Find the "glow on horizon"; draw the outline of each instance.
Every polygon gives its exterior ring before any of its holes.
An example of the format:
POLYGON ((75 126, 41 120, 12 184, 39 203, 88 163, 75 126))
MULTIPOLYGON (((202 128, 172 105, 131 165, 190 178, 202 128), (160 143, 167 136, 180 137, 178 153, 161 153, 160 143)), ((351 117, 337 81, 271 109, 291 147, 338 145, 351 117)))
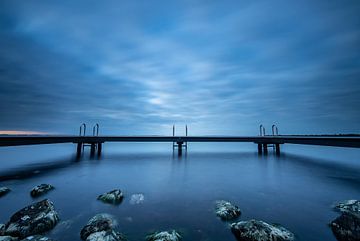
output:
POLYGON ((32 131, 15 130, 0 130, 0 135, 46 135, 51 134, 46 132, 32 131))

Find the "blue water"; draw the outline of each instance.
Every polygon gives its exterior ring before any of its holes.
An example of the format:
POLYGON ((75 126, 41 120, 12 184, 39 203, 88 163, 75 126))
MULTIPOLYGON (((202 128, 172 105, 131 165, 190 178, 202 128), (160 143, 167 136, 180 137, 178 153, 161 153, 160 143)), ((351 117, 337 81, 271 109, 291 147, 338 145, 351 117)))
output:
POLYGON ((0 223, 5 223, 15 211, 43 198, 32 199, 28 193, 32 187, 41 183, 51 183, 56 189, 43 196, 53 201, 61 219, 60 223, 46 235, 57 240, 80 240, 79 231, 94 214, 106 212, 114 215, 118 222, 118 230, 122 232, 131 240, 143 240, 148 233, 158 230, 175 229, 182 234, 183 240, 214 241, 235 240, 226 222, 221 221, 214 215, 214 201, 221 199, 228 200, 239 206, 243 212, 238 220, 260 219, 270 223, 279 223, 295 233, 297 240, 309 241, 314 240, 336 240, 327 224, 338 215, 331 208, 332 204, 340 200, 360 198, 360 151, 356 149, 293 146, 289 145, 283 147, 281 157, 276 157, 270 153, 267 157, 257 155, 255 145, 192 144, 182 158, 172 154, 170 144, 105 144, 102 158, 90 159, 87 151, 81 160, 74 159, 75 146, 71 145, 56 145, 0 148, 1 163, 0 174, 0 186, 9 186, 13 191, 0 199, 0 223), (125 193, 125 200, 118 206, 107 205, 95 199, 98 195, 119 187, 125 193), (130 204, 130 195, 143 192, 145 198, 144 203, 137 205, 130 204))

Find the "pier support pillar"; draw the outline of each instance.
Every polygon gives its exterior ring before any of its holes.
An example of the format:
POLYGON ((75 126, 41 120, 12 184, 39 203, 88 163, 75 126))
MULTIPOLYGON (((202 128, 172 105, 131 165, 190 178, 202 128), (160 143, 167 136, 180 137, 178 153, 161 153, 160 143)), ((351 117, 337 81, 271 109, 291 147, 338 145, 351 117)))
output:
POLYGON ((82 143, 77 143, 77 154, 76 152, 78 158, 79 157, 81 156, 82 148, 82 143))
POLYGON ((178 156, 181 156, 182 154, 182 148, 183 142, 177 142, 178 150, 178 156))
POLYGON ((268 153, 268 148, 267 144, 263 144, 263 146, 264 154, 267 155, 268 153))
POLYGON ((280 156, 280 144, 275 144, 275 151, 277 156, 280 156))
POLYGON ((261 155, 262 153, 262 144, 258 144, 258 154, 261 155))
POLYGON ((102 143, 98 143, 97 145, 98 149, 98 156, 101 156, 102 148, 102 143))
POLYGON ((91 143, 91 146, 90 155, 93 156, 95 155, 96 145, 95 143, 91 143))

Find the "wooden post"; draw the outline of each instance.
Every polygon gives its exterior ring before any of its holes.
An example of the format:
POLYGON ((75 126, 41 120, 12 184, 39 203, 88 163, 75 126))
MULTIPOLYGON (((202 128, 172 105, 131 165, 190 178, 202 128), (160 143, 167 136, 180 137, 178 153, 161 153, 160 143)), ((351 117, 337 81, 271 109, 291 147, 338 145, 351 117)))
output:
POLYGON ((261 155, 262 155, 262 144, 258 144, 258 154, 261 155))
POLYGON ((178 148, 178 156, 181 156, 182 154, 182 148, 183 142, 177 142, 178 148))
POLYGON ((90 155, 93 156, 95 155, 95 151, 96 147, 95 143, 91 143, 91 146, 90 155))
POLYGON ((80 157, 82 152, 82 143, 77 143, 77 157, 80 157))
POLYGON ((280 156, 280 144, 275 144, 275 151, 277 156, 280 156))
POLYGON ((98 149, 98 156, 101 156, 102 148, 102 143, 98 143, 97 145, 98 149))

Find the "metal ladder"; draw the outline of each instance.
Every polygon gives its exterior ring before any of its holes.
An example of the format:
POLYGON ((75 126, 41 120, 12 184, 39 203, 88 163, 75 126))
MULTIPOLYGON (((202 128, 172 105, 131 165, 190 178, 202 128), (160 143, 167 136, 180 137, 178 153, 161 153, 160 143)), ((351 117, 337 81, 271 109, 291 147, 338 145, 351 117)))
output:
MULTIPOLYGON (((186 124, 185 126, 185 135, 187 138, 188 134, 188 128, 186 124)), ((173 149, 178 148, 178 144, 175 143, 177 142, 173 142, 173 149)), ((173 125, 173 138, 175 135, 175 125, 173 125)), ((185 147, 185 150, 187 150, 187 142, 184 142, 183 146, 185 147)))

